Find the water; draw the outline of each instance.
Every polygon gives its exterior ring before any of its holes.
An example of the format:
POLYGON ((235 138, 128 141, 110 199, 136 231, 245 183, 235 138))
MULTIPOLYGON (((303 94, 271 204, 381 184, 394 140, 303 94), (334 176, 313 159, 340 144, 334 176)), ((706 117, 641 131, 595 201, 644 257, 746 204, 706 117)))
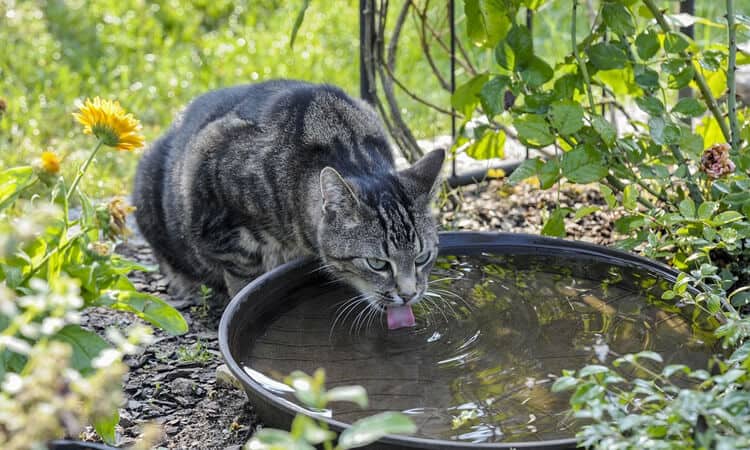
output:
POLYGON ((320 366, 326 369, 329 387, 359 383, 368 390, 370 405, 366 410, 341 402, 322 414, 347 422, 382 411, 393 410, 407 412, 419 426, 418 436, 471 442, 528 441, 573 437, 577 424, 567 413, 567 395, 551 393, 550 386, 563 369, 577 369, 589 363, 609 364, 617 355, 649 349, 663 354, 666 364, 681 363, 703 368, 715 348, 710 331, 717 325, 694 311, 660 301, 661 293, 670 284, 647 272, 561 256, 482 255, 442 257, 433 272, 429 295, 416 310, 416 328, 387 331, 384 317, 365 316, 358 307, 345 317, 337 305, 356 294, 346 288, 312 285, 299 289, 293 298, 285 299, 288 310, 268 320, 266 329, 258 330, 243 362, 250 375, 285 398, 295 401, 284 385, 274 381, 299 368, 309 373, 320 366))

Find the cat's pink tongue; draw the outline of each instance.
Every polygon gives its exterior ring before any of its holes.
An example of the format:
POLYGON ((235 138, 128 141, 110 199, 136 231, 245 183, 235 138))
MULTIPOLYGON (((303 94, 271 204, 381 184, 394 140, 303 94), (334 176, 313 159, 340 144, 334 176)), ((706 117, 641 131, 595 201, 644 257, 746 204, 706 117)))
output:
POLYGON ((415 318, 412 309, 410 305, 405 305, 401 306, 387 306, 387 316, 388 328, 391 330, 407 327, 411 327, 415 326, 415 318))

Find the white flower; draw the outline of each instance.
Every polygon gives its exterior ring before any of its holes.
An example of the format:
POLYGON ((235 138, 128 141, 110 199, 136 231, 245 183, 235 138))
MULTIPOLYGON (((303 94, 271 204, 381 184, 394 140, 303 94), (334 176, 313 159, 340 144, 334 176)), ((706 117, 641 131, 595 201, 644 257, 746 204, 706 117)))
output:
POLYGON ((28 338, 32 339, 36 339, 40 334, 40 328, 39 324, 35 323, 26 323, 21 325, 19 330, 22 335, 28 338))
POLYGON ((13 336, 0 336, 0 349, 7 348, 15 353, 26 354, 30 353, 31 347, 27 342, 21 339, 17 338, 13 336))
POLYGON ((41 327, 41 331, 42 335, 48 336, 54 334, 58 331, 65 326, 65 322, 62 318, 56 317, 46 317, 42 322, 41 327))
POLYGON ((2 383, 2 389, 12 395, 20 392, 23 387, 23 379, 20 375, 11 372, 7 372, 2 383))
POLYGON ((108 367, 121 359, 122 353, 116 349, 110 348, 101 351, 97 357, 92 360, 92 366, 95 368, 103 368, 108 367))

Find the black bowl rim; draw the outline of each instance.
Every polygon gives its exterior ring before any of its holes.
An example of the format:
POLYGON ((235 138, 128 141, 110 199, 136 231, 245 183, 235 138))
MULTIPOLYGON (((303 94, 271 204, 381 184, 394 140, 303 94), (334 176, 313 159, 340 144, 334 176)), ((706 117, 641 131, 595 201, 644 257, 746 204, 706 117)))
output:
MULTIPOLYGON (((439 232, 441 254, 447 250, 467 249, 475 251, 490 247, 529 248, 553 250, 557 253, 568 251, 576 254, 601 258, 604 257, 616 264, 628 266, 637 266, 649 270, 670 281, 675 281, 680 272, 659 262, 626 252, 590 243, 521 233, 489 232, 467 232, 439 232)), ((251 389, 268 402, 291 417, 299 413, 325 422, 335 430, 340 431, 348 428, 349 424, 333 419, 311 414, 308 410, 290 402, 282 401, 248 376, 232 356, 229 347, 229 324, 242 305, 246 296, 252 292, 261 289, 286 273, 297 270, 311 263, 314 258, 300 258, 280 266, 255 279, 242 289, 231 301, 223 313, 219 327, 218 336, 221 353, 230 371, 247 388, 251 389)), ((474 443, 398 435, 390 435, 382 438, 379 442, 395 446, 399 445, 411 448, 490 449, 533 448, 575 448, 578 441, 574 438, 520 442, 474 443)))

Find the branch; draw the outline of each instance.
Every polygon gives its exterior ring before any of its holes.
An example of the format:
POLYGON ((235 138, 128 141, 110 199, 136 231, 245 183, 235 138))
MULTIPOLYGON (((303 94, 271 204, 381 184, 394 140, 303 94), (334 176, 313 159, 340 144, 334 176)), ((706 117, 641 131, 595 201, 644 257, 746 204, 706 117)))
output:
POLYGON ((729 47, 727 72, 728 98, 728 107, 729 121, 731 129, 731 137, 730 141, 733 151, 739 151, 739 143, 740 129, 737 117, 736 94, 736 81, 735 77, 736 69, 736 55, 737 51, 736 36, 736 30, 734 0, 726 0, 728 32, 729 47))
MULTIPOLYGON (((723 135, 727 142, 731 142, 731 134, 717 103, 716 99, 713 96, 707 83, 700 70, 700 67, 695 68, 695 63, 691 62, 694 68, 694 74, 693 79, 696 83, 703 98, 712 114, 719 125, 723 135)), ((671 29, 662 12, 655 4, 653 0, 642 0, 664 32, 670 32, 671 29)), ((693 59, 687 52, 683 51, 679 53, 679 56, 693 59)))
POLYGON ((443 77, 434 61, 428 43, 427 45, 425 24, 426 20, 426 11, 429 4, 429 0, 426 0, 424 10, 421 11, 417 9, 415 4, 416 16, 420 18, 419 37, 420 45, 429 65, 431 68, 433 73, 444 90, 450 90, 450 86, 447 80, 443 77))

